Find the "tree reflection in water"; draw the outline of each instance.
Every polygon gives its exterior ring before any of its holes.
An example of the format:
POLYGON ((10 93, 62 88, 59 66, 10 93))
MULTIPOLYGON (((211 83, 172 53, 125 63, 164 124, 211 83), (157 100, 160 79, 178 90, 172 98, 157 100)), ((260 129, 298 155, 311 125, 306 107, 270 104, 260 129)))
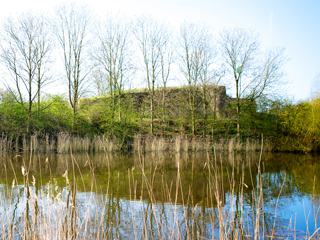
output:
POLYGON ((162 154, 149 153, 142 155, 102 154, 98 155, 78 154, 72 156, 64 154, 23 156, 2 155, 0 163, 1 219, 0 236, 9 239, 22 238, 77 239, 210 239, 214 237, 224 239, 253 239, 274 237, 297 238, 309 236, 317 229, 319 221, 319 166, 317 156, 292 154, 263 154, 260 162, 258 153, 235 154, 231 153, 226 154, 218 153, 214 156, 206 153, 166 152, 162 154), (21 165, 27 170, 24 176, 21 171, 21 165))

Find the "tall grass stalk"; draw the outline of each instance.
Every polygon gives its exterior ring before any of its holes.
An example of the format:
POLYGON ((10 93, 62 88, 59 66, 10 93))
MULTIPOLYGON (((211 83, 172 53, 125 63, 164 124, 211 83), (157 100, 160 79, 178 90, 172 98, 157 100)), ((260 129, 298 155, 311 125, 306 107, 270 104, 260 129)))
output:
POLYGON ((10 139, 5 135, 2 133, 2 136, 0 138, 0 153, 12 152, 11 151, 11 150, 13 146, 13 141, 10 137, 10 139))
POLYGON ((177 135, 174 140, 175 142, 174 141, 175 145, 175 150, 176 152, 180 152, 181 148, 181 144, 182 140, 180 135, 177 135))
POLYGON ((69 134, 64 132, 60 132, 57 137, 57 152, 60 153, 68 153, 70 149, 71 143, 70 135, 69 134))

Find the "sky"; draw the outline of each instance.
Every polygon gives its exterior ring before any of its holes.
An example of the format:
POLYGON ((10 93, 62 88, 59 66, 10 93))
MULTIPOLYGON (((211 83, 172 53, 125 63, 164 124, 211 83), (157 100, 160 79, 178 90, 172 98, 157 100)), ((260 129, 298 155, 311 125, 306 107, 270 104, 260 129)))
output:
MULTIPOLYGON (((304 100, 308 99, 315 88, 320 86, 320 0, 269 0, 267 1, 255 0, 180 0, 79 0, 74 3, 88 5, 96 15, 101 16, 105 15, 109 12, 118 12, 125 13, 132 16, 146 13, 169 22, 174 26, 178 27, 183 20, 205 23, 212 27, 217 32, 226 29, 237 27, 249 29, 258 33, 260 41, 264 47, 281 47, 285 48, 285 54, 288 59, 284 69, 286 76, 285 75, 287 97, 295 101, 304 100)), ((0 23, 9 16, 15 16, 27 11, 31 11, 52 14, 55 6, 68 1, 64 0, 9 0, 2 4, 0 11, 0 23)))

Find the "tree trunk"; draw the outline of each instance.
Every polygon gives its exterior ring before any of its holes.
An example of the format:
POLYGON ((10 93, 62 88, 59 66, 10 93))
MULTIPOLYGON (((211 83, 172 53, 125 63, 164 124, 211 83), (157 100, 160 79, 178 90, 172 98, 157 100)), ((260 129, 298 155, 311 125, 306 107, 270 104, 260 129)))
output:
POLYGON ((72 126, 72 133, 74 130, 76 119, 76 109, 74 105, 73 112, 72 126))
POLYGON ((237 111, 237 137, 240 138, 240 103, 239 88, 239 81, 237 78, 236 83, 236 95, 237 107, 236 105, 237 111))
POLYGON ((194 93, 191 91, 193 91, 192 86, 189 85, 189 105, 191 112, 192 120, 191 118, 192 126, 192 133, 194 137, 195 135, 195 114, 194 97, 194 93))
POLYGON ((29 99, 28 114, 28 120, 27 133, 29 134, 31 129, 30 129, 32 113, 32 91, 31 93, 32 85, 32 79, 31 75, 32 76, 30 72, 29 74, 29 99))
POLYGON ((40 112, 40 90, 38 90, 38 95, 37 93, 38 96, 37 97, 38 101, 37 106, 37 113, 39 116, 40 112))
POLYGON ((41 73, 39 65, 38 68, 38 84, 37 89, 38 87, 37 96, 37 102, 38 100, 37 109, 37 113, 39 116, 40 112, 40 96, 41 80, 41 73))
POLYGON ((196 97, 192 96, 192 131, 194 137, 195 135, 195 98, 196 97))
POLYGON ((206 136, 206 129, 207 115, 207 105, 205 102, 204 106, 203 119, 203 137, 205 140, 206 136))
POLYGON ((154 126, 153 122, 154 118, 154 101, 153 97, 154 99, 153 93, 151 93, 151 134, 155 133, 154 132, 154 126))
POLYGON ((164 135, 164 131, 165 117, 165 88, 166 86, 164 85, 162 93, 162 120, 161 124, 162 128, 162 134, 161 132, 162 137, 164 135))
POLYGON ((27 134, 31 133, 30 132, 30 127, 31 117, 29 113, 28 112, 27 126, 27 134))
POLYGON ((119 123, 121 120, 121 94, 119 91, 118 101, 118 105, 119 105, 118 109, 119 113, 119 123))
POLYGON ((213 139, 215 129, 216 119, 216 112, 217 98, 216 94, 215 92, 214 99, 214 105, 213 120, 212 133, 212 137, 213 139))
POLYGON ((203 137, 205 140, 206 136, 206 128, 207 112, 207 105, 206 94, 206 90, 207 89, 203 88, 203 137))

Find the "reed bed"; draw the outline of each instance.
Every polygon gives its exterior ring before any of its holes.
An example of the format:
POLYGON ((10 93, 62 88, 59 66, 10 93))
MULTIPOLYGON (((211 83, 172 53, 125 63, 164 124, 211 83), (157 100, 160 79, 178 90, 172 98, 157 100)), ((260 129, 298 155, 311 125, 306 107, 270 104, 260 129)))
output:
POLYGON ((102 136, 96 135, 92 140, 92 148, 91 148, 93 152, 108 152, 119 151, 120 149, 115 140, 113 139, 102 136))
POLYGON ((0 154, 2 151, 2 153, 4 152, 8 152, 12 149, 13 145, 13 139, 9 139, 8 137, 3 134, 2 135, 0 138, 0 154))
POLYGON ((45 151, 46 153, 50 153, 55 151, 56 141, 54 138, 50 138, 49 134, 46 134, 45 137, 45 151))
MULTIPOLYGON (((214 140, 212 144, 215 151, 218 152, 230 152, 228 153, 237 152, 257 152, 261 151, 261 140, 257 139, 252 139, 248 138, 244 140, 239 140, 238 138, 234 137, 235 138, 214 140)), ((271 152, 273 148, 272 143, 270 140, 265 141, 265 146, 263 150, 265 152, 271 152)))
MULTIPOLYGON (((65 132, 61 132, 53 136, 36 132, 32 135, 28 137, 25 135, 16 137, 15 139, 9 138, 3 134, 0 138, 0 152, 22 152, 26 153, 30 152, 37 153, 49 153, 54 152, 58 153, 83 152, 90 152, 94 153, 107 151, 108 152, 122 151, 122 143, 111 137, 96 135, 92 137, 72 135, 65 132)), ((175 136, 148 136, 136 134, 133 138, 132 142, 127 142, 128 146, 125 148, 138 153, 138 149, 142 152, 157 152, 157 153, 165 151, 184 152, 195 152, 202 151, 213 152, 214 149, 217 152, 249 152, 260 151, 260 140, 256 139, 250 139, 240 140, 237 138, 221 139, 215 140, 208 138, 204 139, 202 138, 177 135, 175 136)), ((265 145, 264 151, 272 151, 273 147, 271 141, 267 141, 265 145)))
MULTIPOLYGON (((132 147, 133 152, 138 152, 138 149, 143 152, 160 152, 164 151, 185 152, 195 152, 200 151, 213 152, 214 149, 217 152, 259 152, 261 149, 261 141, 257 139, 251 139, 239 140, 238 138, 222 139, 214 140, 207 138, 205 139, 201 138, 184 136, 178 135, 174 137, 169 138, 150 136, 145 137, 141 135, 135 135, 132 147)), ((270 141, 267 141, 267 146, 263 151, 272 151, 272 145, 270 141)))

